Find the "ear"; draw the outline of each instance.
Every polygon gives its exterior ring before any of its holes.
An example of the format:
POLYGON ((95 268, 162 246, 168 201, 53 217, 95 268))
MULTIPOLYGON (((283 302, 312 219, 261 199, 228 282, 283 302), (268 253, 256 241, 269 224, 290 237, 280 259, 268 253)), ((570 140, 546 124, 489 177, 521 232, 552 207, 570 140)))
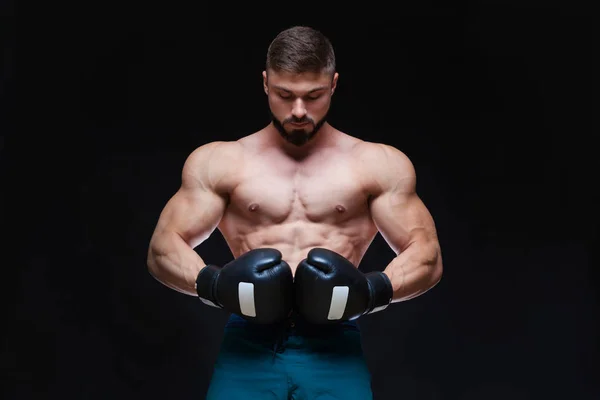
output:
POLYGON ((339 75, 336 71, 333 76, 332 81, 331 96, 334 93, 337 86, 337 82, 339 77, 339 75))
POLYGON ((266 70, 262 72, 263 80, 263 88, 264 92, 268 95, 268 82, 266 70))

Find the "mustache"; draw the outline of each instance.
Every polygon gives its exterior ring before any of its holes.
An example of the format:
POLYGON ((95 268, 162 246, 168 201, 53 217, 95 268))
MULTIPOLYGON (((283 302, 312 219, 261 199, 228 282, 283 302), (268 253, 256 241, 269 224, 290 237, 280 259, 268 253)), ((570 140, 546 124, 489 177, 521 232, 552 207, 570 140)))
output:
POLYGON ((299 118, 293 117, 292 117, 285 119, 283 122, 283 124, 290 123, 300 123, 298 124, 305 123, 310 123, 314 125, 314 121, 311 118, 307 117, 299 118))

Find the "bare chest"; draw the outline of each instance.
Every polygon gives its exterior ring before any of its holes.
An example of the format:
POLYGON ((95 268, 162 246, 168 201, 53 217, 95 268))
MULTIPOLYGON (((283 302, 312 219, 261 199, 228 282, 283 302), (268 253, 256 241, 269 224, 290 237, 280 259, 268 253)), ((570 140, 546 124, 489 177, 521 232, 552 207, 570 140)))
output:
POLYGON ((303 166, 294 166, 265 163, 258 163, 247 166, 230 196, 230 211, 259 223, 280 223, 302 220, 321 223, 339 223, 367 210, 367 197, 360 183, 361 179, 345 160, 334 162, 326 162, 303 166))

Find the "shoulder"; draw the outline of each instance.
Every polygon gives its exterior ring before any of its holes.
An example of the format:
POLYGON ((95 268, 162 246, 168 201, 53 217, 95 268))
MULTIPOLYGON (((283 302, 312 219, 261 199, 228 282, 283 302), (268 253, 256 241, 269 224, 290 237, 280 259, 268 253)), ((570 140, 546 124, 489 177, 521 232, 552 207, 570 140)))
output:
POLYGON ((202 145, 193 150, 187 157, 183 166, 182 172, 183 184, 199 185, 208 188, 216 189, 229 177, 233 175, 242 159, 243 153, 243 149, 239 142, 235 141, 214 141, 202 145))
POLYGON ((219 163, 224 158, 236 157, 241 153, 242 147, 238 141, 213 141, 202 145, 194 149, 188 156, 185 162, 185 165, 203 164, 209 162, 215 162, 219 163))
POLYGON ((374 163, 372 162, 377 161, 373 167, 389 167, 410 173, 414 173, 414 167, 409 157, 401 150, 389 144, 365 141, 360 141, 355 144, 353 149, 356 156, 363 162, 374 163))
POLYGON ((403 151, 389 144, 365 141, 361 141, 354 146, 353 153, 359 167, 367 179, 366 184, 373 193, 399 189, 406 191, 413 191, 416 181, 416 173, 414 165, 410 158, 403 151))

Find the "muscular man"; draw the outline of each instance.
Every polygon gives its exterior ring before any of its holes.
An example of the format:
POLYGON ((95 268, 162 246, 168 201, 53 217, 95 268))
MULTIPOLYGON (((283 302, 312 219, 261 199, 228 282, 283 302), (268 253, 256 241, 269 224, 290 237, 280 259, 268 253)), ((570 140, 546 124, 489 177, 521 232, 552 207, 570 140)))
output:
POLYGON ((339 79, 331 42, 319 32, 307 27, 294 27, 281 32, 268 47, 263 83, 273 121, 260 130, 233 142, 219 141, 208 143, 192 151, 183 168, 181 189, 166 203, 151 240, 148 257, 149 272, 169 288, 200 298, 202 303, 231 313, 207 395, 207 399, 290 399, 335 398, 347 400, 371 398, 370 378, 361 349, 360 334, 356 320, 365 314, 389 309, 389 305, 419 296, 437 284, 443 274, 440 248, 433 219, 415 190, 415 170, 407 155, 389 145, 364 141, 334 128, 325 120, 339 79), (221 267, 204 260, 194 249, 215 230, 219 229, 233 253, 232 260, 221 267), (357 267, 378 231, 397 255, 388 265, 376 266, 377 272, 363 274, 357 267))

